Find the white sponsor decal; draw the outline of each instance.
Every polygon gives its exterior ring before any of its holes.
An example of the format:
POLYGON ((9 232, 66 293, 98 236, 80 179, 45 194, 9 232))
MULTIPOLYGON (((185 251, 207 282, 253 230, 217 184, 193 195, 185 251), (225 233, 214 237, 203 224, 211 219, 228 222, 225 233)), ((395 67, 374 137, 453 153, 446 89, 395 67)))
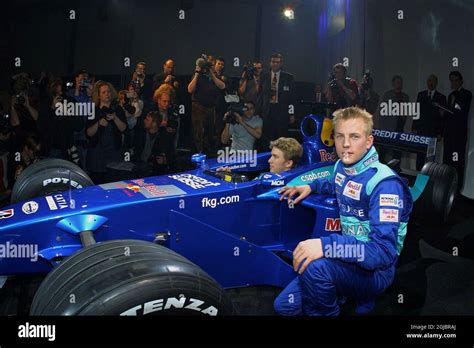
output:
POLYGON ((46 196, 45 198, 50 209, 51 210, 57 210, 58 208, 52 197, 53 196, 46 196))
POLYGON ((31 201, 24 203, 22 206, 22 211, 26 214, 32 214, 37 212, 39 206, 37 202, 33 201, 31 201))
POLYGON ((360 200, 360 196, 361 190, 363 185, 350 180, 351 181, 348 181, 344 188, 343 195, 356 200, 360 200))
POLYGON ((11 218, 13 215, 14 217, 14 209, 7 209, 9 210, 4 210, 0 211, 0 219, 4 219, 11 218))
POLYGON ((173 175, 168 177, 174 179, 194 189, 198 189, 205 188, 211 186, 220 186, 220 183, 212 182, 209 181, 205 179, 192 174, 180 174, 176 175, 173 175))
MULTIPOLYGON (((69 183, 69 179, 67 178, 55 177, 57 178, 50 178, 43 181, 43 187, 48 185, 52 183, 54 184, 65 183, 63 184, 67 184, 69 183)), ((70 185, 75 188, 78 189, 82 188, 84 187, 72 179, 70 185)))
POLYGON ((399 222, 399 213, 397 209, 380 209, 380 221, 383 222, 399 222))
POLYGON ((339 173, 337 173, 335 179, 336 184, 339 184, 337 185, 342 186, 345 179, 345 176, 339 173))
POLYGON ((283 186, 284 184, 284 180, 275 180, 271 181, 271 186, 283 186))
POLYGON ((46 196, 45 198, 47 202, 50 209, 51 210, 55 210, 67 208, 68 206, 66 199, 64 198, 62 194, 56 194, 52 196, 46 196))
POLYGON ((349 175, 353 175, 357 174, 357 170, 355 168, 351 167, 352 168, 344 168, 345 173, 349 175))
POLYGON ((391 206, 398 207, 399 205, 399 195, 391 194, 381 194, 379 200, 379 205, 382 206, 391 206))
POLYGON ((188 300, 185 296, 180 296, 179 299, 175 297, 168 298, 164 299, 159 299, 147 302, 134 307, 129 309, 125 311, 120 314, 122 316, 135 316, 139 314, 145 315, 151 313, 159 311, 168 310, 172 308, 172 307, 176 308, 192 310, 205 314, 212 316, 216 316, 218 313, 218 309, 213 306, 207 306, 204 301, 192 298, 188 300))
POLYGON ((301 176, 301 180, 305 182, 311 181, 311 182, 315 180, 325 178, 331 176, 331 173, 328 171, 323 171, 321 172, 312 172, 308 174, 301 176))
POLYGON ((339 203, 339 207, 340 213, 348 213, 352 215, 360 217, 364 217, 365 216, 364 211, 363 209, 357 209, 343 203, 339 203))
POLYGON ((55 325, 42 325, 30 324, 27 322, 23 325, 18 325, 18 338, 46 338, 50 341, 55 341, 55 325))
POLYGON ((235 196, 230 196, 222 197, 218 200, 217 198, 213 198, 211 199, 205 196, 202 200, 202 207, 206 207, 215 208, 216 206, 228 204, 237 203, 241 200, 239 195, 233 195, 235 196))

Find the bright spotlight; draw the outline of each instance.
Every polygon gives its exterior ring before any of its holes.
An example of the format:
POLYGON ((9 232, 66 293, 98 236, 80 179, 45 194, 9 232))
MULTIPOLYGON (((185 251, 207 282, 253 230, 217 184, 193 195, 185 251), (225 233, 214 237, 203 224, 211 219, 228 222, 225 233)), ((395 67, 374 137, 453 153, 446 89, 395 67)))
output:
POLYGON ((290 8, 286 8, 288 9, 285 9, 283 13, 285 17, 287 17, 289 19, 294 19, 294 11, 290 8))

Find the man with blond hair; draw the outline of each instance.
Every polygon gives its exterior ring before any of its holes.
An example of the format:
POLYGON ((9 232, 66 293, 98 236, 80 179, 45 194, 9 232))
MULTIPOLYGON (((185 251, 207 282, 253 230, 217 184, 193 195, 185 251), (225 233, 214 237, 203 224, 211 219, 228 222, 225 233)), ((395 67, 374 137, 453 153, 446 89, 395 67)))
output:
POLYGON ((295 168, 301 158, 303 154, 303 149, 301 145, 298 141, 293 138, 280 137, 280 138, 270 142, 271 156, 268 162, 270 166, 270 172, 272 173, 279 174, 285 171, 295 168))
POLYGON ((413 203, 409 188, 401 178, 387 166, 379 162, 378 155, 373 145, 372 129, 373 125, 372 116, 364 110, 354 107, 349 107, 335 111, 333 121, 335 128, 335 144, 337 153, 340 159, 335 164, 333 178, 315 181, 309 185, 284 188, 280 190, 281 199, 287 197, 296 204, 312 193, 323 194, 335 194, 338 201, 342 234, 332 233, 323 234, 320 238, 310 239, 300 242, 293 253, 293 266, 298 275, 283 291, 274 302, 275 312, 285 315, 300 315, 335 316, 340 313, 339 304, 347 298, 355 299, 357 304, 356 313, 364 314, 373 309, 375 297, 379 295, 393 282, 397 260, 402 248, 413 203))
MULTIPOLYGON (((268 161, 269 165, 269 172, 275 174, 280 174, 291 169, 295 168, 300 160, 303 154, 303 148, 297 140, 293 138, 280 137, 280 138, 270 142, 271 155, 268 161)), ((219 171, 231 171, 230 167, 221 167, 216 169, 219 171)), ((258 179, 267 173, 263 173, 255 179, 258 179)))

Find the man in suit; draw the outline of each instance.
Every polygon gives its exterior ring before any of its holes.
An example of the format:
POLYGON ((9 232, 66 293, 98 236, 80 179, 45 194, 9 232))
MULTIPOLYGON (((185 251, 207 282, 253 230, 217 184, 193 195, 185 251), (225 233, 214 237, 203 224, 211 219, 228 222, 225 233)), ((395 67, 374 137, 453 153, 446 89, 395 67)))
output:
POLYGON ((444 155, 443 159, 446 164, 451 165, 456 168, 458 175, 458 188, 462 189, 464 174, 466 145, 468 140, 468 117, 470 106, 472 99, 472 93, 462 87, 463 83, 463 75, 458 71, 451 71, 449 75, 452 91, 449 95, 447 100, 449 109, 454 113, 446 113, 444 132, 444 155))
MULTIPOLYGON (((416 102, 420 104, 420 117, 418 120, 414 120, 412 128, 415 133, 421 135, 440 138, 442 134, 443 127, 442 123, 444 111, 435 105, 436 103, 446 108, 447 107, 446 96, 436 90, 438 82, 437 75, 431 74, 427 80, 427 89, 418 93, 416 102)), ((420 170, 425 162, 425 156, 418 154, 417 157, 417 169, 420 170)))
POLYGON ((283 63, 283 55, 276 53, 271 56, 270 66, 272 71, 263 75, 257 98, 257 113, 260 114, 263 120, 263 129, 262 140, 259 149, 263 151, 268 151, 268 147, 271 140, 286 136, 288 129, 288 124, 295 123, 295 117, 294 112, 296 99, 293 75, 281 70, 283 63))

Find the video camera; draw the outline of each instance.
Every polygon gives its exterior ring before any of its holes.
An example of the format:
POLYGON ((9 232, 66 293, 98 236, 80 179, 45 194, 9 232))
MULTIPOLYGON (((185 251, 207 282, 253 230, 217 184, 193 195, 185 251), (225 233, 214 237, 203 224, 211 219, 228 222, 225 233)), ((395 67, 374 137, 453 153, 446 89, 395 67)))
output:
POLYGON ((0 133, 4 135, 5 135, 13 131, 13 128, 10 123, 10 115, 1 111, 0 114, 0 133))
POLYGON ((112 114, 116 112, 119 106, 118 102, 115 99, 110 105, 109 107, 103 106, 101 109, 100 107, 101 113, 98 119, 101 120, 99 119, 105 118, 107 114, 112 114))
POLYGON ((25 97, 21 94, 17 94, 16 96, 17 102, 17 104, 22 105, 24 105, 26 101, 25 97))
POLYGON ((250 81, 250 80, 254 79, 255 71, 255 69, 252 62, 248 62, 244 65, 243 69, 246 80, 250 81))
POLYGON ((209 61, 208 56, 204 54, 202 54, 196 61, 196 66, 201 68, 201 70, 199 73, 204 75, 209 73, 209 71, 213 65, 211 61, 209 61))
POLYGON ((373 84, 373 78, 371 77, 370 70, 367 70, 363 76, 361 84, 361 86, 363 90, 369 90, 372 88, 373 84))
POLYGON ((137 93, 139 93, 141 87, 141 83, 139 79, 134 80, 130 81, 129 87, 130 86, 131 86, 133 90, 137 93))
POLYGON ((237 121, 234 113, 238 114, 242 116, 243 116, 248 109, 243 102, 240 102, 238 95, 234 94, 230 94, 225 96, 225 100, 229 105, 224 119, 225 123, 233 124, 237 124, 237 121))
POLYGON ((80 92, 85 94, 86 93, 88 88, 91 86, 92 82, 90 79, 85 79, 80 82, 80 92))
POLYGON ((126 93, 124 97, 124 103, 123 107, 127 112, 131 114, 135 114, 136 110, 135 106, 132 105, 132 101, 133 95, 132 93, 126 93))

